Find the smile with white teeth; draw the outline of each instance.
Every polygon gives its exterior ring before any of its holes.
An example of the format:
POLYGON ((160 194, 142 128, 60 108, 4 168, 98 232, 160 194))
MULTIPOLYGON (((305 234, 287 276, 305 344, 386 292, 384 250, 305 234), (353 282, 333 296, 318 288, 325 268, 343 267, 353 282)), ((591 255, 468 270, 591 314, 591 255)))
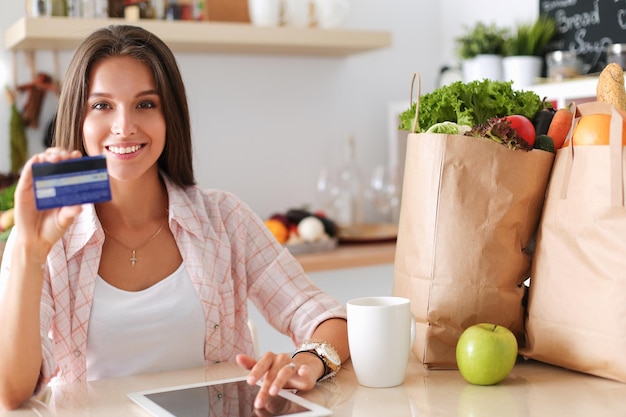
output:
POLYGON ((128 146, 124 147, 120 146, 110 146, 109 145, 108 150, 113 153, 122 155, 132 153, 137 151, 142 147, 139 145, 134 145, 132 146, 128 146))

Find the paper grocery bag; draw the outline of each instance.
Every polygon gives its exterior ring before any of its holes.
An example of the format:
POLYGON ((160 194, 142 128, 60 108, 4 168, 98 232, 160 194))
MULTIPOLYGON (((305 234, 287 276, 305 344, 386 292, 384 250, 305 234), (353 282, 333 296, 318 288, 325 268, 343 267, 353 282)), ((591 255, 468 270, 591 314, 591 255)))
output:
POLYGON ((596 113, 612 114, 610 145, 569 146, 558 150, 538 234, 530 284, 528 318, 526 327, 528 344, 522 353, 531 358, 579 371, 626 382, 626 209, 624 205, 624 191, 626 158, 621 140, 623 116, 609 105, 597 102, 578 105, 577 116, 596 113))
POLYGON ((393 294, 410 298, 417 325, 417 334, 413 349, 419 360, 429 368, 456 368, 455 349, 457 340, 464 329, 480 322, 490 322, 508 327, 523 345, 525 312, 521 302, 525 292, 523 283, 530 275, 531 258, 525 251, 535 237, 554 154, 539 150, 512 150, 491 140, 466 136, 428 133, 410 133, 408 137, 402 198, 394 268, 393 294))

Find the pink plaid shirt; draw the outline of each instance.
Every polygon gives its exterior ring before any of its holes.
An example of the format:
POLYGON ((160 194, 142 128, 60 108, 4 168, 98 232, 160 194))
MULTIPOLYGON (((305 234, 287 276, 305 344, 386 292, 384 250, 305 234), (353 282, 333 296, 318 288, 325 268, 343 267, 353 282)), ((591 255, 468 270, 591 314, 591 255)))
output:
MULTIPOLYGON (((307 278, 298 262, 273 237, 260 218, 245 204, 232 194, 214 190, 204 190, 196 186, 180 189, 163 175, 169 197, 169 224, 203 307, 206 322, 205 361, 209 363, 231 360, 239 353, 253 354, 253 344, 247 325, 248 312, 246 299, 250 299, 269 322, 282 333, 291 337, 295 344, 311 336, 316 327, 325 320, 335 317, 346 318, 345 310, 339 302, 321 291, 307 278)), ((43 353, 42 382, 46 384, 54 375, 61 384, 86 380, 86 353, 88 328, 95 281, 98 270, 104 235, 93 205, 85 205, 83 211, 60 241, 54 245, 48 257, 41 303, 41 329, 43 353)), ((0 289, 4 287, 10 265, 11 239, 8 240, 0 275, 0 289)))

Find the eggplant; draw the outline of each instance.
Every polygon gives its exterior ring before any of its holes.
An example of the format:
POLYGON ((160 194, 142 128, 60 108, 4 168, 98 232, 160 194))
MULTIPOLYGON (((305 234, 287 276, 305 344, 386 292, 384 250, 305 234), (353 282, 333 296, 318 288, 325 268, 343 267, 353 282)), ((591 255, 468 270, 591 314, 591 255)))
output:
POLYGON ((546 103, 545 97, 542 103, 542 109, 537 112, 534 116, 532 121, 535 131, 536 136, 541 135, 546 135, 548 131, 551 122, 553 118, 556 111, 549 103, 546 103))

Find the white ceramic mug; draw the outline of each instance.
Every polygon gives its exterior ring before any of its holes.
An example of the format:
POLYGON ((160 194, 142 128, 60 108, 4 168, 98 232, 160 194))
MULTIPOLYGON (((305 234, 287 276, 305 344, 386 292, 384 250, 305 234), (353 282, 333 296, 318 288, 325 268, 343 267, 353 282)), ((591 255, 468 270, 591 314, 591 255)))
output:
POLYGON ((323 28, 332 28, 340 26, 346 19, 349 9, 349 5, 348 0, 313 0, 315 20, 318 27, 323 28))
POLYGON ((282 8, 282 0, 248 0, 248 5, 251 22, 255 25, 262 26, 278 26, 280 23, 282 8))
POLYGON ((411 350, 415 337, 415 321, 410 310, 410 300, 402 297, 361 297, 347 302, 347 320, 349 345, 352 364, 359 384, 368 387, 377 388, 397 386, 403 383, 411 350))

